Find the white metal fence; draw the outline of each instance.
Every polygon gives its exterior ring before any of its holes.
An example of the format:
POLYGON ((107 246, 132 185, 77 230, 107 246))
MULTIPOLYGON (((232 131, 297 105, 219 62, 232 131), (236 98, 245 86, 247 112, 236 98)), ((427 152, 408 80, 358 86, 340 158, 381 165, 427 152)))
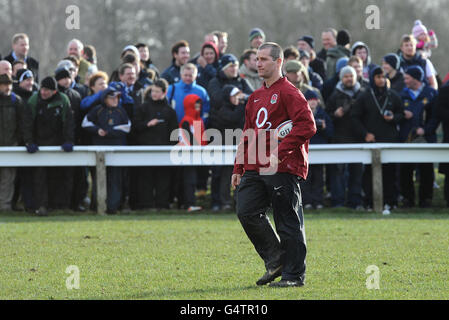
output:
MULTIPOLYGON (((98 213, 103 214, 106 210, 105 203, 106 195, 106 166, 121 166, 125 167, 140 166, 182 166, 191 165, 198 166, 233 165, 236 152, 236 146, 193 146, 189 147, 151 146, 75 146, 73 152, 67 153, 62 151, 60 147, 41 147, 37 153, 31 154, 27 153, 25 147, 0 147, 0 167, 22 167, 91 166, 97 168, 97 193, 98 213)), ((377 213, 382 211, 383 203, 382 176, 382 164, 389 163, 432 163, 449 162, 449 144, 328 144, 324 145, 310 145, 309 156, 310 164, 362 163, 372 165, 373 185, 373 199, 374 209, 377 213)))

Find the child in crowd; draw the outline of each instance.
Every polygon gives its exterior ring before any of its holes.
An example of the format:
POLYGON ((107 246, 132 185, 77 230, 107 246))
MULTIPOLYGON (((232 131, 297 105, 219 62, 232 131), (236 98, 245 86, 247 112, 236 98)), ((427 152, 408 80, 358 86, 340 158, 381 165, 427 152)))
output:
POLYGON ((428 30, 425 25, 424 26, 420 20, 416 20, 413 27, 412 31, 413 35, 417 41, 417 49, 421 54, 424 59, 431 57, 431 49, 434 49, 438 47, 438 40, 434 30, 428 30))

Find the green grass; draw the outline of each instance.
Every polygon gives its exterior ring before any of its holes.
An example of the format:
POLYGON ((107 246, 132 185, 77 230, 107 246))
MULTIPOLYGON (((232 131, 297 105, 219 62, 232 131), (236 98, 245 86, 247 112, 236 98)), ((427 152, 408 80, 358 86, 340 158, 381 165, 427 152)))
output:
POLYGON ((306 212, 305 218, 308 250, 306 287, 301 288, 277 289, 256 286, 255 282, 264 272, 263 264, 253 248, 234 214, 190 214, 178 212, 146 213, 102 217, 89 214, 78 216, 64 213, 43 218, 12 214, 0 214, 0 299, 241 299, 447 299, 449 295, 449 236, 449 215, 442 209, 405 214, 402 210, 389 216, 370 213, 349 212, 341 209, 318 213, 306 212), (368 290, 365 285, 368 275, 364 272, 369 265, 377 265, 380 270, 380 290, 368 290), (80 289, 67 290, 65 268, 74 264, 80 269, 80 289))

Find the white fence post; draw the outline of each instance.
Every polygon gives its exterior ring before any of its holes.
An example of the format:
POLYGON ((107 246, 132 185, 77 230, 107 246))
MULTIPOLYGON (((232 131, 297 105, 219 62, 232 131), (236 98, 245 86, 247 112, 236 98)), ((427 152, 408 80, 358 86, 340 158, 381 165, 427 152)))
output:
POLYGON ((100 215, 105 215, 107 207, 106 208, 107 190, 107 176, 105 158, 105 152, 96 152, 96 184, 97 206, 97 213, 100 215))

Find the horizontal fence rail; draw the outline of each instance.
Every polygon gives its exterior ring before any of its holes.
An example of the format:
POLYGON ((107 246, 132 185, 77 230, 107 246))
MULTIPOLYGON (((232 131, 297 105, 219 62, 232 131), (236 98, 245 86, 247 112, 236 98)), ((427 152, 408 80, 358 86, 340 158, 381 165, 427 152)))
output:
MULTIPOLYGON (((143 166, 196 166, 233 165, 237 148, 236 146, 99 146, 75 146, 73 152, 69 153, 62 151, 60 147, 49 146, 47 147, 39 147, 39 151, 33 154, 26 153, 26 147, 0 147, 0 167, 58 167, 89 166, 97 168, 97 193, 98 213, 103 214, 106 210, 105 206, 106 194, 106 166, 136 167, 143 166)), ((360 163, 372 165, 373 185, 373 204, 375 212, 381 212, 383 207, 382 172, 382 164, 391 163, 434 163, 449 162, 449 144, 390 144, 375 143, 371 144, 337 144, 309 145, 309 164, 331 164, 360 163)))

